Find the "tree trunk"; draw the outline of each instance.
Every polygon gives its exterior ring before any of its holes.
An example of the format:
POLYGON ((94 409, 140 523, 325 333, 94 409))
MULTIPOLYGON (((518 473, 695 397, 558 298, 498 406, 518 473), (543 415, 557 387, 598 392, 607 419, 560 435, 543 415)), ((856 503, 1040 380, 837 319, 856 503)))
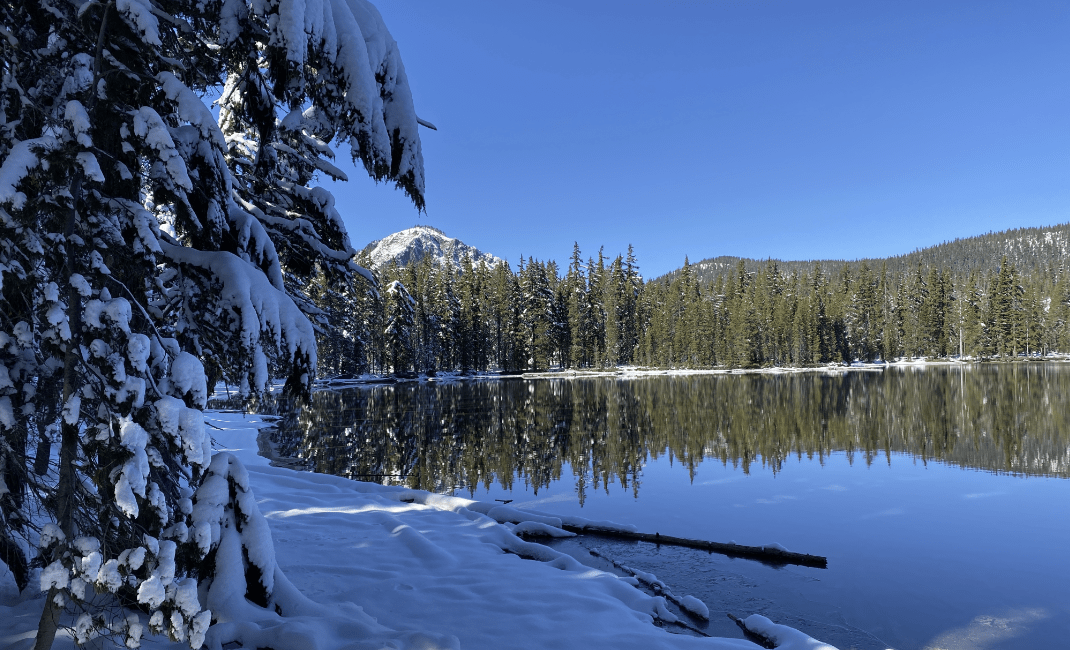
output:
MULTIPOLYGON (((82 297, 68 280, 74 274, 77 261, 72 240, 79 217, 79 205, 82 198, 83 169, 79 164, 71 183, 71 205, 65 229, 66 262, 68 314, 70 336, 65 353, 64 364, 63 405, 67 404, 70 397, 81 388, 77 375, 82 325, 82 297)), ((56 501, 56 521, 68 540, 73 540, 77 532, 77 525, 74 514, 77 488, 78 484, 75 465, 78 457, 79 437, 78 417, 72 425, 62 417, 59 474, 56 501)), ((56 601, 61 592, 51 587, 39 623, 34 650, 49 650, 53 644, 63 608, 56 601)), ((87 111, 92 117, 95 108, 97 83, 101 76, 103 48, 112 2, 105 6, 98 34, 94 64, 94 82, 90 90, 87 111)))
MULTIPOLYGON (((77 420, 71 425, 64 416, 62 420, 58 487, 56 495, 56 521, 68 540, 73 540, 77 533, 77 527, 74 515, 75 495, 77 480, 75 464, 78 457, 79 433, 77 420)), ((64 361, 64 379, 62 405, 66 404, 71 396, 80 388, 77 375, 79 346, 81 330, 81 294, 67 281, 68 315, 71 337, 67 344, 64 361)), ((52 646, 58 627, 58 619, 63 609, 56 601, 56 597, 61 595, 57 589, 51 588, 39 624, 34 650, 48 650, 52 646)), ((74 253, 70 240, 77 220, 83 174, 80 167, 73 178, 71 187, 72 205, 66 229, 67 249, 67 278, 74 272, 74 253)))

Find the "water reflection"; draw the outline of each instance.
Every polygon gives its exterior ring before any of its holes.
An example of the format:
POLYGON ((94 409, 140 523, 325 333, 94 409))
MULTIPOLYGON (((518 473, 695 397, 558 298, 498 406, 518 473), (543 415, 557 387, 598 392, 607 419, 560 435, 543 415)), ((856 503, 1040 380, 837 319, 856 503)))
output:
POLYGON ((588 492, 615 484, 637 496, 642 484, 642 469, 645 462, 666 455, 694 476, 699 463, 717 460, 749 472, 761 467, 776 472, 790 455, 822 459, 832 452, 846 452, 852 462, 889 462, 898 451, 925 462, 936 461, 993 472, 1068 477, 1070 468, 1070 365, 1025 363, 917 368, 891 368, 885 371, 824 374, 660 376, 626 380, 608 378, 481 381, 379 385, 315 394, 310 405, 289 415, 275 437, 282 453, 303 457, 314 471, 438 491, 462 488, 470 492, 497 482, 509 490, 517 480, 536 491, 570 474, 581 504, 588 492))

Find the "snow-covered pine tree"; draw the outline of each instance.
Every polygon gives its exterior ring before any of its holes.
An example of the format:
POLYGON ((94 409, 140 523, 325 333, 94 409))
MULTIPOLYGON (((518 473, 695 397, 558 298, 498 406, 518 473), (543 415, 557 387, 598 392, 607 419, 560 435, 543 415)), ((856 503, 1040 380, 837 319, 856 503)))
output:
POLYGON ((380 291, 381 281, 377 272, 374 281, 357 284, 361 303, 357 307, 357 323, 362 329, 363 338, 360 345, 354 345, 354 354, 357 358, 356 363, 359 372, 385 372, 386 360, 384 337, 385 321, 385 304, 384 297, 380 291))
MULTIPOLYGON (((22 478, 29 478, 28 433, 40 434, 34 466, 49 475, 16 497, 45 504, 55 521, 36 530, 43 569, 40 586, 48 592, 36 646, 50 647, 62 609, 74 610, 74 638, 81 643, 101 634, 116 635, 137 646, 145 621, 119 607, 134 604, 151 612, 150 626, 199 646, 209 620, 196 598, 196 584, 176 571, 176 552, 187 530, 190 487, 211 454, 199 412, 207 396, 201 364, 172 338, 161 334, 147 308, 162 286, 156 281, 161 249, 158 216, 175 207, 154 194, 167 188, 172 198, 195 187, 174 141, 186 129, 195 141, 201 115, 188 102, 192 91, 174 76, 174 70, 213 68, 190 43, 191 25, 168 15, 169 2, 154 9, 135 1, 120 3, 28 3, 4 14, 3 30, 17 53, 4 59, 3 158, 0 162, 0 221, 5 270, 3 340, 8 393, 0 402, 0 429, 20 443, 14 455, 23 460, 22 478), (51 442, 59 438, 58 467, 48 468, 51 442)), ((23 526, 4 530, 9 540, 16 533, 22 551, 33 537, 25 519, 4 518, 23 526)))
MULTIPOLYGON (((422 209, 424 204, 422 155, 410 90, 397 47, 375 8, 363 0, 334 0, 308 4, 282 0, 253 3, 234 11, 231 4, 217 0, 222 17, 215 35, 228 75, 219 103, 221 125, 228 141, 227 157, 242 207, 260 222, 276 248, 286 287, 301 309, 324 329, 345 330, 345 310, 313 302, 306 289, 319 274, 329 286, 347 286, 355 294, 358 273, 371 281, 371 275, 352 261, 355 254, 330 191, 312 185, 319 172, 339 181, 347 176, 331 162, 335 157, 331 142, 347 142, 353 155, 375 180, 392 180, 422 209)), ((348 335, 355 342, 356 331, 348 335)))
POLYGON ((387 305, 387 321, 384 330, 384 336, 387 355, 392 373, 407 372, 412 369, 414 356, 415 302, 401 281, 393 281, 386 287, 387 305))
MULTIPOLYGON (((127 606, 149 611, 148 627, 199 647, 211 616, 200 608, 192 566, 218 549, 220 517, 251 517, 246 504, 220 504, 224 515, 197 519, 195 504, 214 503, 209 493, 194 497, 192 489, 208 465, 210 450, 201 415, 209 391, 200 357, 208 362, 212 377, 225 376, 253 394, 264 389, 274 370, 288 372, 291 388, 307 391, 315 373, 316 351, 312 325, 287 294, 282 265, 266 225, 272 216, 243 197, 227 161, 228 143, 201 96, 240 70, 225 55, 235 33, 255 41, 256 60, 273 80, 273 93, 325 75, 300 60, 307 50, 329 59, 341 108, 316 122, 348 137, 373 177, 394 179, 422 206, 422 177, 414 111, 393 42, 374 9, 360 0, 302 7, 292 2, 268 3, 107 0, 81 3, 26 2, 0 5, 0 268, 3 278, 0 317, 0 552, 18 576, 38 538, 47 598, 37 639, 39 649, 50 646, 63 610, 75 612, 73 634, 80 643, 106 633, 136 648, 147 621, 127 606), (239 30, 267 11, 289 18, 270 22, 278 34, 239 30), (40 527, 27 516, 31 499, 46 506, 55 522, 40 527), (58 464, 49 453, 59 441, 58 464)), ((298 186, 300 175, 271 178, 330 221, 335 215, 330 197, 298 186)), ((235 585, 215 579, 216 563, 201 564, 199 578, 230 593, 235 585)), ((273 603, 270 578, 237 590, 273 603)), ((241 540, 242 548, 263 547, 266 528, 251 526, 241 540)), ((237 91, 247 104, 267 105, 251 85, 237 91)), ((248 555, 262 577, 273 568, 248 555)), ((282 93, 292 112, 301 101, 282 93)), ((320 253, 313 240, 295 237, 320 253)))
POLYGON ((482 369, 485 362, 486 333, 482 318, 481 302, 483 289, 481 276, 485 271, 485 265, 481 260, 479 274, 474 267, 470 255, 466 250, 460 261, 460 271, 458 279, 458 298, 460 310, 456 338, 458 347, 457 352, 457 366, 461 371, 466 372, 474 368, 482 369))
MULTIPOLYGON (((35 233, 15 224, 4 209, 0 207, 0 297, 4 308, 0 312, 0 407, 9 416, 0 421, 0 560, 10 568, 21 591, 29 581, 29 558, 24 543, 30 522, 26 509, 28 492, 32 491, 36 482, 27 462, 38 434, 29 418, 19 419, 15 417, 32 397, 31 393, 54 387, 55 382, 37 387, 33 382, 38 361, 26 335, 12 338, 11 333, 27 331, 35 282, 22 250, 28 242, 31 250, 41 245, 35 233)), ((0 161, 9 159, 14 151, 27 158, 19 139, 28 129, 21 125, 25 92, 18 87, 18 76, 34 64, 32 52, 23 46, 38 26, 31 23, 32 16, 22 4, 2 3, 0 7, 0 161)), ((1 190, 11 194, 13 188, 1 190)))
POLYGON ((461 305, 454 288, 456 277, 451 265, 447 264, 440 267, 431 267, 431 276, 428 280, 428 293, 431 300, 431 307, 434 311, 436 328, 432 335, 436 338, 435 347, 437 353, 434 368, 441 370, 451 370, 459 365, 459 349, 462 344, 461 333, 461 305))
POLYGON ((520 303, 521 309, 520 317, 523 327, 524 342, 529 356, 526 367, 533 370, 547 368, 552 344, 550 337, 550 309, 554 296, 549 284, 544 264, 529 257, 526 266, 518 269, 518 280, 522 294, 520 303))

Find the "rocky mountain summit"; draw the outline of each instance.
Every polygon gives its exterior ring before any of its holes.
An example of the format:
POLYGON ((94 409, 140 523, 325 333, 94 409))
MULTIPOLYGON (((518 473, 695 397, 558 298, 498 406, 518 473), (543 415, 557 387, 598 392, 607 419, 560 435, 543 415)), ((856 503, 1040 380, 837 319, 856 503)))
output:
POLYGON ((374 268, 379 268, 394 260, 402 267, 418 262, 429 255, 435 265, 440 266, 447 262, 456 267, 460 267, 461 260, 467 252, 475 266, 482 260, 490 267, 500 263, 501 259, 446 235, 442 231, 430 226, 419 225, 393 234, 369 244, 361 251, 370 257, 370 265, 374 268))

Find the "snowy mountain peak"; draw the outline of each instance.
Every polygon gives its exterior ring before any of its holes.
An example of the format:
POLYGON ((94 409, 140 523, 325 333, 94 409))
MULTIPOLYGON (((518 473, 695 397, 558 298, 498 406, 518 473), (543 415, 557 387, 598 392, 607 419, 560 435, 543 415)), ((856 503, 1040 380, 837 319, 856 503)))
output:
POLYGON ((428 255, 434 264, 440 266, 447 262, 459 269, 464 254, 468 253, 474 265, 478 265, 481 260, 491 267, 501 262, 500 258, 477 249, 447 235, 434 227, 420 225, 393 234, 369 244, 362 250, 370 257, 370 263, 373 268, 379 268, 394 260, 402 267, 418 262, 428 255))

